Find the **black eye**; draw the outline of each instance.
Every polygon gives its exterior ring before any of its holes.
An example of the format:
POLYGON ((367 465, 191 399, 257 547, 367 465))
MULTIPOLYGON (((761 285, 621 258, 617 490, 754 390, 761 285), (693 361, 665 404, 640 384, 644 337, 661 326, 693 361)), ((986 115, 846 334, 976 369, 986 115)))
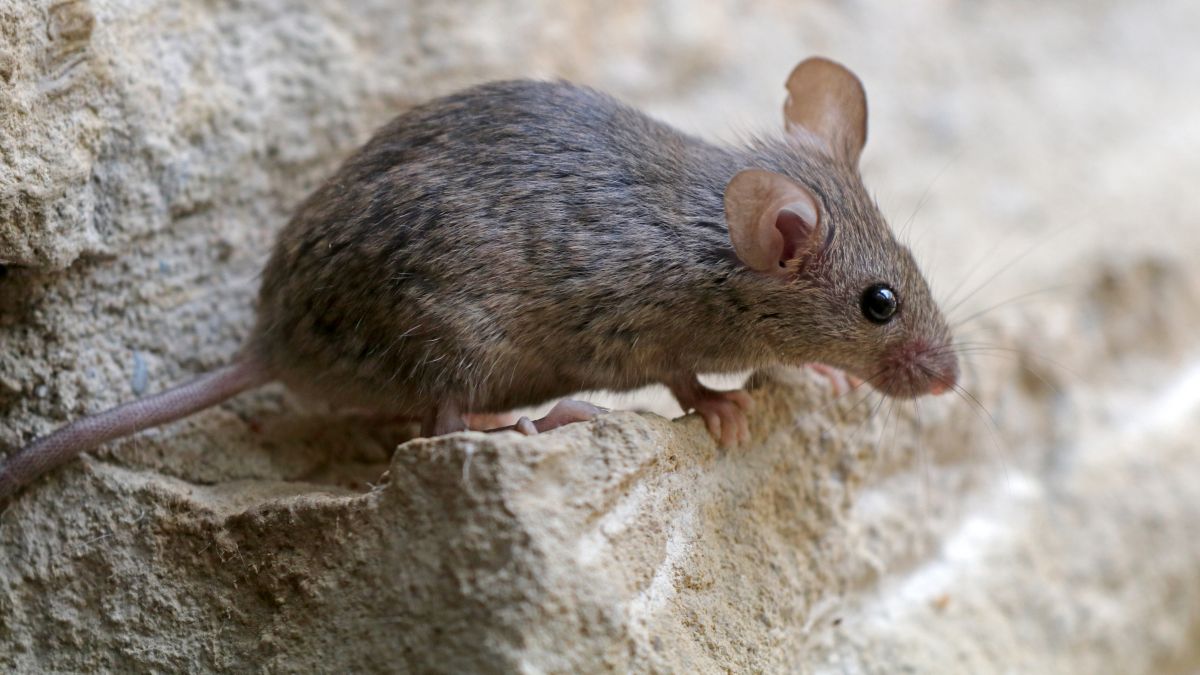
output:
POLYGON ((864 291, 860 299, 860 307, 865 317, 873 323, 882 324, 889 322, 896 313, 898 306, 898 299, 894 291, 887 284, 875 284, 864 291))

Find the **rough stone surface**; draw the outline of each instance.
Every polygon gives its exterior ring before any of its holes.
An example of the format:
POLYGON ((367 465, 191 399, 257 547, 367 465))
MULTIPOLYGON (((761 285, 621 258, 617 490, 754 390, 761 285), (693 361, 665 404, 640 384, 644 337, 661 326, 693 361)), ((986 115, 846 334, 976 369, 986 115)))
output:
MULTIPOLYGON (((224 363, 250 325, 257 271, 290 207, 377 125, 410 103, 478 81, 514 75, 565 76, 609 90, 688 130, 722 138, 778 125, 784 75, 799 58, 817 52, 845 61, 865 79, 873 115, 863 171, 885 210, 916 247, 956 319, 967 364, 964 396, 899 405, 860 395, 838 400, 807 372, 787 370, 754 375, 754 443, 736 453, 716 450, 697 421, 628 411, 538 437, 472 434, 400 444, 408 432, 300 408, 282 389, 268 388, 165 428, 112 444, 38 483, 0 513, 0 671, 362 671, 529 672, 660 671, 1188 673, 1200 666, 1200 345, 1199 199, 1191 185, 1200 168, 1200 61, 1193 47, 1200 10, 1192 1, 1012 4, 1004 2, 792 2, 440 3, 411 1, 0 0, 0 448, 13 448, 61 423, 224 363)), ((654 391, 616 400, 623 408, 678 413, 654 391)))

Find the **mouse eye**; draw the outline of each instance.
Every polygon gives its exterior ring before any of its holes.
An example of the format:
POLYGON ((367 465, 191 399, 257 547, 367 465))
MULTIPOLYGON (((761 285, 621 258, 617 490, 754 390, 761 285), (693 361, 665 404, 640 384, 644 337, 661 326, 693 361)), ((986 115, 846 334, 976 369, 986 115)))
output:
POLYGON ((860 299, 860 307, 865 317, 870 321, 877 324, 885 324, 893 318, 898 308, 898 299, 894 291, 888 285, 880 283, 870 286, 863 293, 860 299))

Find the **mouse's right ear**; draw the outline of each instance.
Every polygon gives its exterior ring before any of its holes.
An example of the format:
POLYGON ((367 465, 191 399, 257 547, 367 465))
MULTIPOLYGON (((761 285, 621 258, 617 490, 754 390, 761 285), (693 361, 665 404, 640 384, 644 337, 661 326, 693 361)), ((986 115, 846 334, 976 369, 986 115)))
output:
POLYGON ((812 57, 802 62, 794 68, 786 83, 788 94, 784 107, 785 125, 789 132, 801 128, 823 139, 835 155, 847 160, 852 165, 856 164, 866 141, 867 133, 867 105, 865 91, 859 78, 843 65, 821 57, 812 57))
POLYGON ((792 269, 788 264, 816 246, 819 241, 820 218, 817 203, 810 191, 799 183, 781 174, 759 169, 748 169, 736 174, 729 182, 724 193, 725 214, 733 247, 739 259, 750 268, 763 273, 783 277, 791 273, 792 269))

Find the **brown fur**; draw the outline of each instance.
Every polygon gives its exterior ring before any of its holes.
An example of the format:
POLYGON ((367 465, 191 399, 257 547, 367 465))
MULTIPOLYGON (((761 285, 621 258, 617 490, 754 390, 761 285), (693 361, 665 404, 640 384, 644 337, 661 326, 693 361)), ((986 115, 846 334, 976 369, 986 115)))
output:
POLYGON ((890 345, 918 337, 944 345, 949 335, 910 253, 895 241, 853 166, 824 152, 819 143, 801 134, 754 142, 744 149, 721 147, 684 135, 596 91, 564 83, 516 81, 488 84, 413 109, 384 128, 303 205, 283 232, 265 274, 252 352, 291 387, 326 398, 419 415, 437 401, 453 401, 464 410, 490 412, 538 403, 585 389, 624 390, 702 372, 734 371, 774 363, 825 362, 870 377, 890 345), (821 201, 825 226, 836 232, 829 246, 786 283, 750 271, 735 257, 724 222, 722 192, 734 173, 753 166, 783 173, 806 185, 821 201), (904 298, 902 317, 881 328, 862 319, 857 298, 875 281, 890 281, 904 298))
MULTIPOLYGON (((412 109, 383 128, 299 208, 282 233, 263 275, 257 324, 238 364, 149 399, 73 423, 24 448, 0 467, 0 500, 40 474, 107 439, 178 418, 269 379, 279 379, 298 392, 338 404, 426 420, 427 431, 461 429, 463 413, 492 413, 535 404, 585 389, 627 390, 652 383, 667 383, 683 405, 703 413, 711 431, 727 444, 745 436, 747 396, 706 391, 695 379, 695 373, 737 371, 778 363, 821 362, 855 372, 893 396, 913 396, 951 386, 957 373, 948 330, 909 251, 897 243, 862 184, 855 164, 866 134, 866 104, 858 78, 833 62, 810 58, 789 78, 788 134, 737 148, 717 146, 681 133, 595 91, 564 83, 513 81, 483 85, 412 109), (724 192, 733 175, 752 167, 788 177, 820 207, 802 255, 767 273, 746 267, 733 249, 724 211, 724 192), (900 297, 900 311, 884 326, 867 321, 859 305, 864 288, 887 282, 900 297), (813 102, 797 100, 812 90, 813 102)), ((551 426, 580 418, 582 407, 569 407, 527 426, 551 426)))

